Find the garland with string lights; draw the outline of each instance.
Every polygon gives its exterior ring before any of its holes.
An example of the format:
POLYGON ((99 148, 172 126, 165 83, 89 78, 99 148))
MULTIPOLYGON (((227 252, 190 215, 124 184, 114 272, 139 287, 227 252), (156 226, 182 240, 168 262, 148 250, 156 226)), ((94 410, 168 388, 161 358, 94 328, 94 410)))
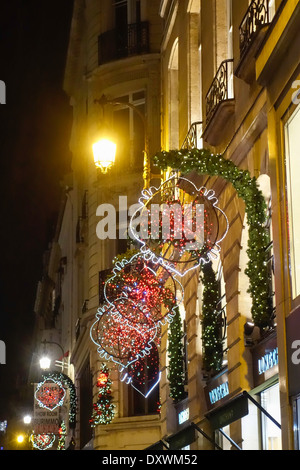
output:
POLYGON ((220 315, 218 311, 219 293, 219 286, 211 262, 202 266, 201 280, 203 288, 202 307, 202 316, 201 320, 202 328, 202 336, 203 354, 202 358, 203 362, 203 369, 209 372, 211 371, 216 372, 220 371, 222 367, 223 353, 223 343, 220 332, 221 325, 220 324, 220 315))
POLYGON ((53 371, 52 371, 44 375, 43 375, 43 379, 51 379, 59 381, 64 387, 69 389, 70 398, 69 419, 69 427, 73 430, 76 426, 76 412, 77 404, 76 391, 75 386, 70 377, 65 374, 61 372, 53 371))
POLYGON ((110 423, 113 419, 115 414, 115 406, 112 402, 112 396, 111 389, 112 383, 109 377, 109 370, 106 364, 102 364, 102 367, 97 379, 97 386, 99 389, 97 402, 93 404, 93 409, 91 419, 89 420, 91 427, 95 427, 100 424, 106 425, 110 423))
POLYGON ((192 149, 190 150, 173 150, 168 152, 162 151, 156 154, 153 158, 153 164, 163 170, 170 168, 177 170, 184 174, 194 171, 200 174, 205 174, 211 176, 220 176, 232 184, 238 195, 244 201, 249 229, 249 237, 247 253, 249 260, 245 273, 249 278, 249 290, 252 300, 252 304, 251 311, 254 324, 262 329, 271 326, 273 312, 268 283, 269 279, 267 267, 267 257, 266 248, 269 242, 269 235, 266 226, 266 204, 262 193, 258 187, 256 178, 251 176, 248 170, 243 170, 237 167, 232 161, 225 159, 223 155, 217 155, 213 154, 207 149, 192 149))
POLYGON ((58 440, 57 450, 65 450, 66 432, 66 426, 64 421, 63 420, 59 429, 59 433, 58 440))
POLYGON ((184 388, 185 377, 184 370, 184 360, 182 339, 184 335, 182 329, 182 325, 178 306, 175 310, 175 314, 173 319, 168 328, 168 351, 169 363, 168 370, 169 390, 170 390, 169 394, 175 403, 185 398, 186 394, 184 388))

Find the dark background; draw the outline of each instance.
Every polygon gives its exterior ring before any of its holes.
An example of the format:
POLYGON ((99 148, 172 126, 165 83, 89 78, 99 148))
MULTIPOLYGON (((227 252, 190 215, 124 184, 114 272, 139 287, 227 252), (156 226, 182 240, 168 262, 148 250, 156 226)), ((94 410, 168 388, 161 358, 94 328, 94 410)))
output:
POLYGON ((68 98, 63 91, 63 83, 73 4, 73 0, 0 0, 0 79, 6 82, 6 104, 0 106, 0 218, 0 339, 6 343, 6 365, 0 365, 0 420, 20 419, 32 351, 31 341, 34 322, 33 310, 37 284, 42 274, 42 256, 51 238, 60 199, 60 181, 70 167, 69 139, 72 121, 72 116, 68 98))

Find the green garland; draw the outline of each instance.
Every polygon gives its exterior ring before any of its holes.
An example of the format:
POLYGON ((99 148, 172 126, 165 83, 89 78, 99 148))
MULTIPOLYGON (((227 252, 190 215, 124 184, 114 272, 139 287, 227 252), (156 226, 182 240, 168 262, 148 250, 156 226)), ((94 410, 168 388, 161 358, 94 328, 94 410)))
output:
POLYGON ((64 387, 69 389, 70 397, 69 422, 69 427, 73 430, 76 426, 76 416, 77 406, 76 389, 74 384, 70 377, 65 374, 61 372, 53 371, 49 372, 44 375, 43 376, 44 379, 48 378, 52 378, 59 381, 63 384, 64 387))
POLYGON ((180 314, 178 306, 175 310, 175 314, 172 321, 169 325, 168 334, 168 347, 169 367, 168 376, 170 392, 170 396, 175 403, 183 399, 186 395, 184 389, 184 383, 185 379, 184 375, 183 352, 183 346, 182 342, 183 334, 181 322, 180 314))
POLYGON ((253 321, 256 326, 263 328, 270 326, 272 318, 272 306, 269 293, 266 248, 269 242, 269 235, 265 226, 266 218, 266 204, 262 193, 258 187, 256 178, 251 176, 248 170, 239 169, 232 161, 226 159, 221 155, 215 155, 206 149, 194 149, 190 150, 174 150, 169 152, 163 151, 156 154, 153 158, 153 163, 162 170, 166 170, 169 168, 180 171, 184 175, 194 170, 201 174, 205 174, 211 176, 219 176, 231 183, 237 192, 238 196, 244 200, 247 217, 247 221, 249 228, 249 237, 247 253, 249 260, 245 273, 249 278, 249 290, 252 300, 251 312, 253 321))
POLYGON ((211 263, 208 263, 202 266, 202 274, 201 279, 203 287, 203 294, 202 301, 203 305, 202 310, 202 317, 201 321, 202 325, 202 334, 203 354, 202 358, 203 362, 203 369, 207 371, 219 372, 222 368, 223 354, 223 342, 220 333, 220 315, 218 311, 219 293, 219 285, 217 280, 211 263))

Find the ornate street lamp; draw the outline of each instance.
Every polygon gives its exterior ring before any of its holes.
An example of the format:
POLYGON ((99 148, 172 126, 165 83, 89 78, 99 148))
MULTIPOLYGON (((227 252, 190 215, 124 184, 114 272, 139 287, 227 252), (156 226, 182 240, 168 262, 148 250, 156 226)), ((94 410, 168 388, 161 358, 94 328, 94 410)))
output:
POLYGON ((42 342, 44 346, 43 353, 39 361, 40 367, 43 370, 49 370, 51 365, 51 360, 47 352, 46 344, 53 344, 57 346, 61 349, 62 353, 62 360, 60 361, 56 361, 58 364, 62 369, 63 372, 64 368, 64 357, 65 355, 62 346, 58 343, 51 341, 44 340, 43 342, 42 342))

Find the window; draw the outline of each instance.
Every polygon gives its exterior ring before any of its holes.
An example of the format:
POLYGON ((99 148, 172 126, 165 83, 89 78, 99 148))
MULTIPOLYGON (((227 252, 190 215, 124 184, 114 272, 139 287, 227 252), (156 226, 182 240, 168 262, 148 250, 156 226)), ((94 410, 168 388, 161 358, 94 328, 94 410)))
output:
POLYGON ((300 198, 300 170, 299 147, 300 115, 300 107, 299 105, 292 115, 285 124, 285 141, 286 175, 287 202, 288 220, 289 253, 289 257, 292 287, 292 297, 294 298, 300 295, 300 229, 299 206, 298 206, 300 198))
MULTIPOLYGON (((262 450, 281 450, 281 431, 266 415, 262 413, 261 419, 262 431, 262 450)), ((280 423, 280 406, 279 387, 278 383, 270 387, 265 390, 261 393, 261 405, 276 421, 280 423)))
MULTIPOLYGON (((249 413, 243 417, 241 422, 242 428, 242 437, 243 441, 242 446, 243 450, 281 450, 281 430, 274 422, 253 403, 249 399, 248 404, 249 413)), ((252 396, 262 408, 279 423, 281 422, 280 413, 280 405, 279 384, 277 383, 263 390, 258 394, 252 396)))
POLYGON ((143 152, 145 148, 145 133, 143 120, 137 111, 138 111, 143 115, 145 115, 145 92, 141 90, 122 97, 115 98, 119 102, 124 102, 124 107, 122 104, 115 107, 113 118, 114 124, 114 130, 117 137, 116 169, 122 172, 130 167, 140 170, 142 169, 144 159, 143 152), (133 107, 137 109, 136 112, 133 107))

